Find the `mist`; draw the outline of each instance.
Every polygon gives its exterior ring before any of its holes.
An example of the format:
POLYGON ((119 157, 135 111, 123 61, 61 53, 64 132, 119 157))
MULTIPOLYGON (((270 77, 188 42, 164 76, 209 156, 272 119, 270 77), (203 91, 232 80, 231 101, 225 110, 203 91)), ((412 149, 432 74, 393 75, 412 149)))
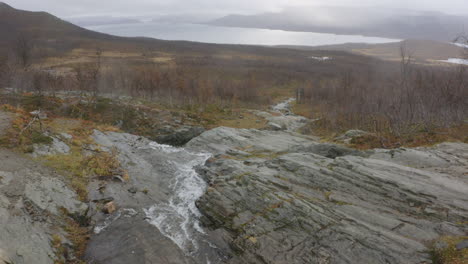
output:
POLYGON ((355 1, 347 0, 256 0, 252 1, 246 0, 225 0, 221 1, 213 0, 199 0, 195 1, 173 0, 136 0, 132 1, 124 0, 104 0, 100 1, 88 0, 75 1, 73 0, 44 0, 40 1, 26 0, 7 0, 6 3, 16 8, 37 11, 46 11, 63 18, 67 17, 86 16, 137 16, 160 15, 195 14, 214 14, 220 16, 231 14, 254 14, 266 12, 279 12, 293 6, 312 6, 316 7, 320 6, 365 7, 376 7, 382 9, 407 9, 422 11, 437 11, 452 14, 459 14, 468 13, 468 2, 464 0, 452 0, 448 1, 430 0, 382 0, 378 1, 370 0, 355 1))

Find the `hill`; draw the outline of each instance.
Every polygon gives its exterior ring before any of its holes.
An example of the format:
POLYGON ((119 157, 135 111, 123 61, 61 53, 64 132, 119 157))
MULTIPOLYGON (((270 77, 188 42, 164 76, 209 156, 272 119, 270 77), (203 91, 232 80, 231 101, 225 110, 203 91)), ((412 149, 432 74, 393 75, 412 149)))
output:
POLYGON ((321 50, 346 51, 361 55, 365 55, 375 57, 389 61, 396 61, 400 60, 400 49, 403 45, 415 60, 420 63, 431 64, 439 60, 446 60, 449 58, 457 58, 461 56, 464 51, 463 47, 458 46, 451 43, 428 40, 409 39, 402 42, 378 44, 350 43, 344 44, 311 47, 305 46, 277 46, 281 48, 288 48, 304 50, 314 50, 316 51, 321 50))
POLYGON ((253 15, 229 15, 211 22, 209 24, 221 26, 244 27, 256 28, 277 29, 291 31, 312 32, 357 35, 402 39, 427 39, 441 41, 448 41, 452 40, 460 34, 468 23, 468 17, 449 15, 437 12, 426 12, 398 9, 335 7, 290 7, 278 13, 265 13, 253 15))
POLYGON ((51 51, 55 51, 60 50, 64 54, 74 49, 95 49, 98 47, 103 49, 124 52, 147 52, 153 50, 157 50, 160 52, 176 53, 179 55, 208 55, 220 53, 239 53, 237 52, 268 56, 295 56, 299 53, 304 53, 296 50, 291 50, 283 49, 281 50, 258 46, 209 44, 186 41, 169 41, 143 37, 118 37, 85 29, 45 12, 35 12, 20 10, 14 8, 4 3, 0 2, 0 34, 3 36, 0 40, 0 47, 5 48, 14 45, 19 35, 25 35, 34 40, 37 46, 44 47, 51 51))

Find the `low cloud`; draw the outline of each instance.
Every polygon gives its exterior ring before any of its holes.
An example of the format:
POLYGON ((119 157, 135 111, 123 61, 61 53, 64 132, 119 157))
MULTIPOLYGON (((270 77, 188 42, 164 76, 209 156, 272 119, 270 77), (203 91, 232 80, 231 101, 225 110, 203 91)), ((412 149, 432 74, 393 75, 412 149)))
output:
POLYGON ((242 14, 251 14, 265 12, 279 11, 290 6, 324 6, 359 6, 410 9, 434 11, 440 11, 453 14, 464 13, 468 13, 468 1, 464 0, 448 0, 444 1, 436 0, 382 0, 378 1, 372 0, 363 0, 359 1, 351 0, 221 0, 120 0, 82 0, 78 1, 74 0, 6 0, 5 2, 16 8, 39 11, 46 11, 61 17, 103 15, 126 16, 132 16, 158 14, 162 15, 196 13, 208 13, 219 14, 220 16, 233 13, 242 14))

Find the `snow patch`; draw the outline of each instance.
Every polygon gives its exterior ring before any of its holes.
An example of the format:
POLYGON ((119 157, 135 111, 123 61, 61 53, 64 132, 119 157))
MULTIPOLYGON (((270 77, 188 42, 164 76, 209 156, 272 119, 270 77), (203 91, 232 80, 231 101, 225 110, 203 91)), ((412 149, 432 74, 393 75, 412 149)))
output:
POLYGON ((464 48, 468 48, 468 44, 462 43, 452 43, 453 45, 464 48))
POLYGON ((319 61, 325 61, 333 59, 330 57, 318 57, 312 56, 308 58, 313 59, 319 61))
POLYGON ((446 60, 438 60, 441 62, 456 64, 463 65, 468 65, 468 59, 452 58, 450 58, 446 60))

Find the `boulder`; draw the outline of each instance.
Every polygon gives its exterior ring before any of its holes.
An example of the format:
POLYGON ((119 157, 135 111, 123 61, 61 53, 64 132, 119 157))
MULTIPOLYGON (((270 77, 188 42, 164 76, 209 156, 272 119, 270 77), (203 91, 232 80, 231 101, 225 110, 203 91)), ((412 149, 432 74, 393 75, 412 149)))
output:
POLYGON ((159 135, 154 138, 157 143, 164 144, 174 146, 181 146, 187 143, 187 142, 203 133, 205 129, 201 127, 194 127, 187 126, 180 128, 172 131, 166 134, 159 135))
POLYGON ((111 214, 115 212, 117 208, 116 207, 115 203, 111 201, 111 202, 106 203, 103 208, 103 212, 106 214, 111 214))
POLYGON ((335 138, 336 141, 340 141, 346 143, 350 143, 350 142, 352 139, 366 135, 369 135, 370 133, 365 131, 359 130, 349 130, 343 134, 342 135, 335 138))
POLYGON ((285 130, 285 128, 278 124, 271 122, 270 121, 267 125, 267 128, 274 131, 278 131, 285 130))
POLYGON ((33 149, 34 147, 33 154, 32 152, 33 157, 45 156, 65 154, 68 154, 71 150, 69 146, 61 140, 56 137, 51 137, 53 141, 49 144, 33 144, 33 149))

